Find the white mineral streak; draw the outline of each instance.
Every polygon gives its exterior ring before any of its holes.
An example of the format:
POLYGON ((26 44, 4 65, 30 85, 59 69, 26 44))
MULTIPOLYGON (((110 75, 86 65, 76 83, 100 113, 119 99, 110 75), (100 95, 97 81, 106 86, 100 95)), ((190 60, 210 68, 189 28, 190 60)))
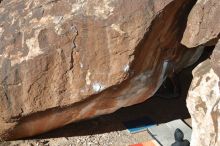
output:
POLYGON ((125 71, 123 72, 128 72, 130 68, 129 64, 125 65, 123 70, 125 71))
POLYGON ((88 69, 86 76, 86 84, 89 85, 91 84, 90 76, 91 74, 89 70, 88 69))
POLYGON ((103 0, 102 3, 101 3, 97 6, 94 7, 95 11, 95 16, 100 17, 106 19, 111 15, 112 15, 113 10, 114 12, 114 7, 112 7, 110 6, 111 2, 116 1, 114 0, 103 0))
POLYGON ((101 92, 104 88, 104 86, 102 84, 98 83, 94 83, 92 86, 93 90, 96 92, 101 92))
POLYGON ((121 30, 120 26, 117 24, 112 24, 111 27, 113 29, 122 35, 123 34, 125 34, 125 32, 121 30))
POLYGON ((76 1, 72 6, 72 13, 77 15, 78 14, 83 14, 87 16, 95 16, 102 19, 106 19, 111 15, 113 14, 114 8, 115 7, 111 6, 111 3, 115 1, 116 0, 101 0, 98 4, 94 5, 94 1, 86 0, 76 0, 76 1))
POLYGON ((12 60, 12 66, 18 63, 32 59, 37 56, 41 55, 43 53, 40 48, 39 45, 38 37, 40 30, 36 30, 38 31, 35 31, 35 33, 34 37, 31 38, 26 40, 26 44, 28 48, 29 52, 28 52, 27 56, 23 57, 18 57, 18 59, 16 59, 12 60))
POLYGON ((167 76, 167 71, 168 65, 170 65, 168 60, 164 60, 162 68, 162 71, 159 78, 159 84, 158 82, 159 87, 158 85, 155 91, 156 92, 159 88, 160 86, 166 78, 167 76))
POLYGON ((1 38, 4 31, 2 27, 0 27, 0 38, 1 38))

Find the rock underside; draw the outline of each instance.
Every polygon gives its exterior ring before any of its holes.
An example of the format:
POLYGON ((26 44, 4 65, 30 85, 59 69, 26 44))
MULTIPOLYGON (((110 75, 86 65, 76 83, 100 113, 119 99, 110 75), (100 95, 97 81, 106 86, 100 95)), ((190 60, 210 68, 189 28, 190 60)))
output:
MULTIPOLYGON (((0 4, 0 116, 0 139, 14 139, 37 135, 73 122, 94 117, 105 114, 111 113, 122 107, 128 106, 142 102, 151 97, 158 89, 166 77, 194 63, 200 57, 204 46, 216 45, 219 35, 220 25, 218 17, 220 9, 218 0, 202 0, 198 1, 188 0, 95 0, 77 0, 73 1, 59 0, 13 0, 9 1, 3 0, 0 4)), ((188 99, 194 101, 203 100, 201 96, 190 96, 195 91, 191 87, 188 99)), ((196 113, 191 109, 192 118, 197 117, 196 113)), ((217 76, 212 71, 213 80, 217 81, 217 76)), ((188 103, 189 110, 196 105, 188 103)), ((214 92, 212 96, 215 101, 218 97, 214 92)), ((219 65, 214 63, 213 67, 218 70, 219 65)), ((200 123, 194 121, 193 127, 200 123)), ((214 106, 208 102, 206 106, 214 106)), ((194 72, 194 76, 201 77, 194 72)))

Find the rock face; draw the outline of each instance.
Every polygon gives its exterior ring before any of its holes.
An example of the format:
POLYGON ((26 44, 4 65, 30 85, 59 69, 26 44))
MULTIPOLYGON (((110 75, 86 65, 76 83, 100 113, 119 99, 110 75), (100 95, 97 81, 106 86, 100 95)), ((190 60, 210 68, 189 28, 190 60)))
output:
POLYGON ((187 26, 183 36, 182 43, 189 48, 194 47, 201 45, 215 45, 220 37, 220 21, 219 17, 220 11, 220 1, 218 0, 197 0, 197 2, 191 11, 189 16, 188 19, 187 26))
POLYGON ((0 135, 1 139, 13 139, 35 135, 63 126, 72 122, 114 112, 119 108, 139 103, 151 97, 159 87, 168 74, 172 73, 171 70, 178 71, 197 60, 201 53, 202 49, 188 49, 180 44, 181 37, 183 32, 188 13, 195 1, 189 0, 77 0, 70 1, 62 0, 10 0, 12 1, 3 0, 0 5, 0 113, 0 135))
POLYGON ((202 145, 203 146, 219 146, 220 144, 220 115, 220 70, 220 39, 216 46, 210 59, 203 62, 194 69, 193 74, 193 80, 190 88, 188 94, 187 102, 187 106, 191 115, 192 119, 192 125, 193 129, 191 145, 194 146, 202 145))
POLYGON ((192 127, 193 129, 191 146, 220 146, 220 126, 220 90, 219 86, 220 68, 219 60, 220 56, 220 43, 218 40, 220 37, 220 21, 219 17, 220 13, 220 0, 198 0, 189 15, 186 29, 183 36, 181 43, 186 46, 191 48, 199 46, 215 46, 215 48, 212 55, 211 60, 207 60, 199 65, 194 71, 193 76, 194 76, 188 95, 187 102, 187 106, 191 115, 192 119, 192 127), (219 43, 216 45, 217 42, 219 43))
POLYGON ((211 62, 212 61, 208 60, 199 65, 198 67, 194 69, 193 73, 193 77, 194 77, 190 88, 188 94, 187 102, 187 106, 191 115, 192 119, 192 123, 193 131, 191 141, 191 145, 194 146, 219 146, 220 144, 220 136, 219 138, 220 130, 220 105, 219 82, 219 77, 216 73, 211 66, 211 62))

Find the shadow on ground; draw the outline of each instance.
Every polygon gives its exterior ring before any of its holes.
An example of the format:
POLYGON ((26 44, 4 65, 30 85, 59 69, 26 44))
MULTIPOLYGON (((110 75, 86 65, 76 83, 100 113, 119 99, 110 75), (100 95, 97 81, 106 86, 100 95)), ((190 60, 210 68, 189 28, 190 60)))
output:
POLYGON ((191 72, 194 67, 200 62, 204 60, 210 56, 212 49, 207 48, 205 52, 197 63, 178 74, 178 78, 180 79, 181 83, 181 89, 182 93, 180 97, 175 99, 163 99, 154 96, 146 101, 140 104, 124 108, 123 108, 112 114, 106 115, 96 118, 67 125, 67 126, 60 128, 44 134, 27 139, 37 139, 65 137, 81 136, 97 134, 106 133, 116 131, 120 131, 126 129, 121 122, 124 121, 131 120, 145 116, 149 117, 158 123, 163 123, 171 121, 177 119, 186 119, 190 118, 186 105, 186 100, 187 92, 189 88, 192 78, 191 72))

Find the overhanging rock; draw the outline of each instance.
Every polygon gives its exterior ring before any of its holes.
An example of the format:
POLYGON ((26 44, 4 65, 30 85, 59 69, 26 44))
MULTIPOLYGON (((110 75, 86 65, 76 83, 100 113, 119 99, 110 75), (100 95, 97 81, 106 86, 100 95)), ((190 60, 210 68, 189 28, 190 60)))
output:
POLYGON ((180 42, 184 29, 187 16, 195 1, 189 0, 86 0, 69 1, 63 0, 25 0, 21 1, 13 0, 9 1, 3 0, 0 5, 0 113, 0 137, 3 139, 14 139, 36 135, 65 125, 75 121, 91 118, 99 115, 111 113, 122 107, 128 106, 142 102, 152 96, 159 87, 168 74, 172 70, 178 71, 197 60, 201 53, 202 49, 188 49, 180 44, 180 42))

